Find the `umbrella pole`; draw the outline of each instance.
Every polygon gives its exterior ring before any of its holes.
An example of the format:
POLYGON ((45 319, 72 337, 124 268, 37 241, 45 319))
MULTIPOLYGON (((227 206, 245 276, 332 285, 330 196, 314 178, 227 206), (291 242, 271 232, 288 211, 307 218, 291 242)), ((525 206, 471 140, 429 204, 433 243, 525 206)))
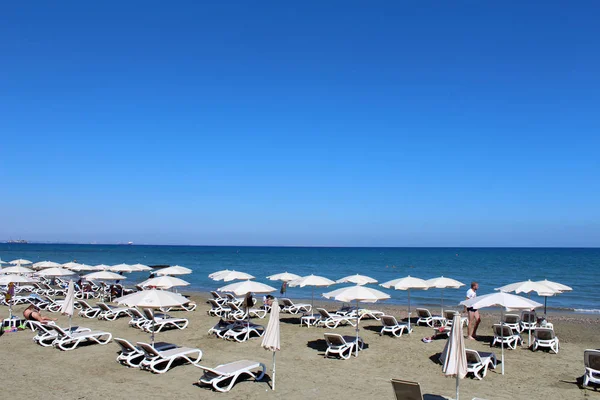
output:
POLYGON ((359 317, 358 298, 356 301, 356 345, 355 356, 358 357, 359 343, 359 317))
POLYGON ((457 372, 456 377, 456 400, 459 400, 459 375, 457 372))
POLYGON ((411 311, 410 304, 410 289, 407 290, 408 294, 408 332, 410 335, 411 331, 411 325, 410 327, 411 319, 411 314, 410 309, 411 311))
POLYGON ((548 315, 547 314, 547 296, 544 296, 545 300, 544 305, 544 316, 548 315))
POLYGON ((443 290, 445 289, 441 288, 441 312, 440 316, 443 316, 444 315, 443 304, 443 290))
POLYGON ((152 317, 153 315, 152 325, 151 342, 152 346, 154 346, 155 332, 155 311, 156 310, 152 309, 152 317))
POLYGON ((272 390, 275 391, 275 385, 276 367, 276 353, 277 352, 273 351, 273 366, 272 371, 273 369, 272 386, 272 390))
POLYGON ((503 318, 504 310, 502 307, 501 312, 501 349, 502 369, 502 374, 503 376, 505 371, 504 364, 504 342, 503 329, 504 323, 503 318))

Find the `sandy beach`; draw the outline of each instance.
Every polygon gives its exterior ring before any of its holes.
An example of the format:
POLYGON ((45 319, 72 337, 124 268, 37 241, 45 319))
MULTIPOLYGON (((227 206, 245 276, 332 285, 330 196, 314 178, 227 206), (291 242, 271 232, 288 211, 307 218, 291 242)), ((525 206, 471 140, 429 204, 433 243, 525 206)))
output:
MULTIPOLYGON (((228 393, 220 393, 195 385, 203 371, 190 365, 180 365, 162 375, 124 367, 115 361, 118 349, 116 344, 83 346, 68 352, 38 346, 32 341, 33 333, 29 330, 4 334, 0 339, 1 372, 4 381, 12 384, 10 398, 87 399, 140 397, 268 399, 283 398, 297 399, 311 397, 318 398, 345 399, 349 397, 393 399, 394 395, 389 381, 393 378, 419 381, 424 393, 451 397, 454 393, 454 380, 443 376, 440 365, 433 361, 444 347, 445 339, 425 344, 421 339, 432 334, 432 328, 416 327, 412 334, 400 337, 379 336, 380 321, 362 320, 360 334, 369 347, 348 360, 328 359, 323 357, 326 346, 323 335, 328 329, 299 327, 297 316, 281 314, 281 351, 277 353, 277 390, 272 392, 268 376, 260 382, 241 381, 228 393)), ((561 349, 558 355, 543 351, 533 352, 524 348, 505 351, 505 377, 493 370, 481 381, 469 377, 461 381, 461 398, 508 399, 571 399, 600 398, 600 392, 580 387, 583 370, 583 349, 598 348, 597 332, 600 327, 600 320, 594 316, 570 314, 551 315, 550 319, 561 342, 561 349)), ((190 325, 183 331, 175 330, 157 333, 156 340, 169 342, 184 346, 200 348, 204 352, 201 364, 210 367, 241 359, 250 359, 265 363, 270 371, 272 354, 260 347, 260 338, 241 343, 230 342, 206 335, 208 331, 219 319, 207 315, 206 295, 195 293, 191 296, 199 305, 197 311, 172 313, 190 319, 190 325)), ((109 331, 115 336, 133 341, 149 341, 149 335, 128 326, 128 317, 113 321, 100 321, 76 316, 73 320, 76 325, 109 331)), ((466 341, 467 348, 490 352, 491 326, 500 316, 484 313, 478 342, 466 341)), ((406 310, 397 306, 376 305, 372 307, 400 318, 406 317, 406 310)), ((349 335, 355 334, 353 327, 340 327, 333 332, 349 335)), ((68 327, 68 318, 57 314, 43 313, 58 318, 59 325, 68 327)), ((321 303, 332 311, 339 303, 321 303)), ((20 316, 25 306, 17 306, 14 313, 20 316)), ((494 348, 494 352, 500 357, 500 348, 494 348)), ((267 324, 268 318, 257 322, 267 324)))

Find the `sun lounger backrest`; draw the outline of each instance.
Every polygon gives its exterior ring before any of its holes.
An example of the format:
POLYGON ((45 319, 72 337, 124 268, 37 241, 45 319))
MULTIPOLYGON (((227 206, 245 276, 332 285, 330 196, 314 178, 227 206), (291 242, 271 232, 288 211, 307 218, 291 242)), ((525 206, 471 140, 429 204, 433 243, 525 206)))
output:
POLYGON ((514 324, 519 323, 520 319, 521 318, 517 315, 513 314, 506 314, 504 317, 504 321, 505 323, 514 324))
POLYGON ((324 335, 325 339, 328 344, 328 345, 337 346, 341 346, 346 344, 346 342, 342 336, 338 334, 327 333, 325 334, 324 335))
POLYGON ((521 320, 526 323, 533 323, 537 321, 535 312, 527 311, 523 311, 521 315, 521 320))
POLYGON ((514 334, 512 330, 509 326, 505 325, 495 324, 493 327, 495 335, 498 336, 502 336, 506 337, 513 336, 514 334))
POLYGON ((331 316, 328 311, 322 308, 317 308, 317 310, 321 316, 322 317, 327 319, 331 318, 331 316))
POLYGON ((220 307, 220 305, 213 299, 209 299, 208 301, 211 306, 215 309, 219 309, 220 307))
POLYGON ((380 318, 385 326, 394 326, 398 325, 397 321, 394 316, 385 315, 380 318))
POLYGON ((455 315, 459 313, 458 312, 453 310, 445 310, 444 313, 444 318, 446 318, 448 320, 452 320, 455 315))
POLYGON ((156 357, 160 356, 160 355, 156 349, 149 344, 141 342, 138 342, 137 344, 147 355, 152 357, 156 357))
POLYGON ((537 339, 542 340, 552 340, 555 338, 555 334, 553 330, 551 329, 543 328, 539 328, 534 331, 534 333, 537 339))
POLYGON ((595 350, 589 349, 584 351, 584 361, 585 367, 590 368, 597 371, 600 371, 600 350, 595 350))
POLYGON ((418 308, 416 310, 419 317, 424 318, 430 318, 431 316, 431 314, 429 310, 428 309, 418 308))
POLYGON ((286 298, 282 298, 281 300, 283 305, 286 307, 292 307, 293 305, 293 304, 290 299, 286 298))
POLYGON ((110 311, 110 307, 104 303, 102 302, 98 302, 97 305, 102 311, 110 311))
POLYGON ((216 291, 212 291, 210 292, 214 299, 221 299, 221 297, 216 291))
POLYGON ((395 379, 390 380, 397 400, 424 400, 421 392, 420 384, 416 382, 406 381, 395 379))
POLYGON ((133 352, 137 352, 137 349, 130 342, 125 339, 119 338, 113 338, 114 341, 121 347, 123 351, 133 352))
POLYGON ((479 354, 478 352, 474 350, 466 349, 465 351, 466 353, 467 363, 472 364, 474 364, 481 363, 481 359, 479 354))
POLYGON ((143 311, 145 317, 150 321, 154 320, 154 316, 152 310, 148 309, 149 308, 144 308, 143 311))
POLYGON ((137 308, 131 307, 133 308, 129 308, 128 311, 133 318, 145 318, 145 317, 137 308))
POLYGON ((242 312, 242 311, 235 303, 231 302, 229 302, 228 305, 231 309, 231 310, 236 311, 238 311, 242 312))
POLYGON ((64 336, 68 336, 68 333, 63 330, 62 328, 57 325, 47 325, 48 328, 52 329, 57 332, 58 335, 64 337, 64 336))

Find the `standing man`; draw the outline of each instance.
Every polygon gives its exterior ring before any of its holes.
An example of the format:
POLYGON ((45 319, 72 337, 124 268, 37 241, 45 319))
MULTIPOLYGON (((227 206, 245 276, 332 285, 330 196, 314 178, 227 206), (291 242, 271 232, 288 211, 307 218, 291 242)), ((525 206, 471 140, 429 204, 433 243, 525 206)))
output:
MULTIPOLYGON (((481 320, 479 313, 477 309, 471 307, 467 307, 468 317, 469 322, 468 329, 468 335, 467 339, 474 340, 476 339, 476 333, 481 320)), ((475 298, 477 296, 478 284, 477 282, 473 281, 469 289, 466 294, 467 300, 475 298)))

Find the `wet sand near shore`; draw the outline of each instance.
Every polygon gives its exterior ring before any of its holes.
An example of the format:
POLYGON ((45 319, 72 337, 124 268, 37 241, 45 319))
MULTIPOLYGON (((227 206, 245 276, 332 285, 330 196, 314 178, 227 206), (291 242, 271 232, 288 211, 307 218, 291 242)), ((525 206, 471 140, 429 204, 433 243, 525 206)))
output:
MULTIPOLYGON (((394 395, 389 380, 393 378, 420 381, 423 393, 454 397, 455 379, 443 377, 440 365, 435 361, 443 349, 445 340, 422 343, 421 338, 432 335, 434 329, 415 326, 414 333, 399 338, 378 335, 382 324, 375 320, 362 320, 360 326, 360 334, 368 348, 348 360, 328 359, 323 357, 326 347, 323 334, 327 332, 354 335, 355 329, 349 326, 335 329, 299 327, 297 315, 281 314, 281 351, 277 353, 277 390, 272 392, 268 376, 261 382, 242 380, 228 393, 219 393, 195 385, 202 373, 201 369, 188 365, 180 365, 161 375, 122 366, 115 361, 118 349, 117 344, 82 346, 72 351, 65 352, 37 345, 31 340, 34 335, 30 330, 4 334, 0 339, 1 373, 6 386, 6 394, 15 399, 36 398, 56 399, 147 398, 167 397, 214 399, 220 398, 239 399, 298 399, 310 397, 345 399, 351 397, 393 399, 394 395)), ((508 399, 576 399, 600 398, 600 390, 580 388, 583 371, 583 349, 600 347, 600 320, 599 316, 562 313, 549 314, 561 343, 559 355, 542 351, 533 352, 525 348, 505 351, 505 376, 500 375, 500 366, 480 381, 469 377, 461 381, 461 398, 508 399)), ((219 319, 205 314, 210 307, 205 301, 207 294, 191 293, 192 298, 199 304, 195 312, 172 312, 175 316, 188 318, 191 324, 184 330, 174 330, 156 333, 156 340, 169 342, 188 347, 199 347, 203 352, 202 365, 210 367, 241 359, 257 360, 266 364, 271 376, 272 353, 263 349, 258 338, 239 344, 208 336, 207 332, 219 319)), ((101 321, 74 316, 73 324, 106 331, 133 342, 150 340, 148 334, 128 326, 128 317, 113 321, 101 321)), ((499 321, 499 313, 483 313, 478 341, 465 341, 467 348, 483 351, 494 351, 500 359, 500 348, 490 348, 493 323, 499 321)), ((407 316, 406 309, 400 306, 374 304, 367 307, 386 312, 400 319, 407 316)), ((43 312, 59 319, 58 325, 68 326, 68 317, 43 312)), ((315 301, 333 311, 339 303, 315 301)), ((15 315, 22 315, 25 306, 14 307, 15 315)), ((253 320, 257 323, 267 324, 268 318, 253 320)), ((0 311, 5 318, 8 310, 3 307, 0 311)))

